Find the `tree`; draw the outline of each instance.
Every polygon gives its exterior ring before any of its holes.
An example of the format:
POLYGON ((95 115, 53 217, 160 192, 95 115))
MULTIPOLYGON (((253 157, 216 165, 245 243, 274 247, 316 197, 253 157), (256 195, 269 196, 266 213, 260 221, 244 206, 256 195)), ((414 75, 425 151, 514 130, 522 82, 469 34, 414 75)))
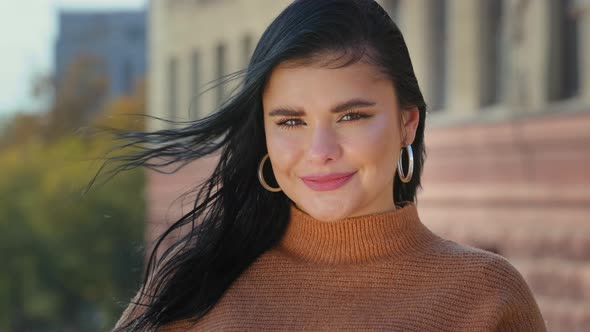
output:
MULTIPOLYGON (((108 78, 105 67, 104 61, 100 58, 92 55, 82 54, 74 59, 71 64, 67 67, 63 76, 59 81, 54 81, 55 87, 55 93, 54 102, 48 114, 48 122, 47 133, 49 138, 54 138, 59 137, 65 134, 69 134, 81 127, 87 125, 92 120, 102 107, 105 100, 108 89, 108 78)), ((50 89, 46 87, 38 89, 41 91, 50 89)))
POLYGON ((45 119, 43 115, 38 113, 14 113, 8 121, 0 134, 0 148, 13 144, 19 145, 27 143, 30 139, 34 139, 35 137, 39 137, 44 130, 45 126, 45 119))
MULTIPOLYGON (((36 135, 44 125, 42 117, 18 115, 14 117, 7 126, 12 135, 0 153, 0 207, 0 260, 3 264, 0 274, 0 331, 48 330, 101 331, 110 328, 123 309, 117 302, 128 300, 137 288, 142 271, 145 215, 144 186, 144 174, 142 170, 126 172, 93 189, 84 195, 82 193, 101 165, 100 156, 114 144, 109 137, 96 135, 84 136, 74 135, 52 123, 53 137, 49 142, 41 135, 36 135)), ((138 131, 143 130, 143 117, 127 115, 144 113, 145 106, 143 89, 138 89, 138 94, 111 101, 95 120, 98 125, 138 131)), ((75 113, 75 109, 67 109, 63 102, 58 113, 49 118, 56 122, 59 117, 75 113)))

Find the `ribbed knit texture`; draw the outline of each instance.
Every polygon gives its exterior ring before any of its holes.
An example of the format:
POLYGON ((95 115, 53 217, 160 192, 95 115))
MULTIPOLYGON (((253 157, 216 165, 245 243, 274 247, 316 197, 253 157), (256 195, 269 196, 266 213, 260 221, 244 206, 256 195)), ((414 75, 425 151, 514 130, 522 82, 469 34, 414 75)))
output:
POLYGON ((314 330, 336 331, 341 330, 435 331, 545 331, 545 325, 531 292, 520 274, 501 256, 445 240, 433 234, 420 222, 415 204, 410 203, 395 211, 332 222, 318 221, 293 206, 291 213, 291 219, 285 235, 279 244, 261 256, 236 280, 212 310, 196 324, 185 321, 169 324, 159 330, 166 331, 252 330, 314 330))

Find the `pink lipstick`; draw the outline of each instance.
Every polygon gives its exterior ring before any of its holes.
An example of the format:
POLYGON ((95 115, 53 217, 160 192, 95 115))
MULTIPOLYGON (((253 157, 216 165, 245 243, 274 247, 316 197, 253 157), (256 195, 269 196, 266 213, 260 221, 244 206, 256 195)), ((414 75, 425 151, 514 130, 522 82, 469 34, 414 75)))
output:
POLYGON ((317 191, 326 191, 338 189, 348 182, 353 176, 357 172, 350 172, 348 173, 334 173, 323 175, 316 175, 301 177, 304 183, 311 189, 317 191))

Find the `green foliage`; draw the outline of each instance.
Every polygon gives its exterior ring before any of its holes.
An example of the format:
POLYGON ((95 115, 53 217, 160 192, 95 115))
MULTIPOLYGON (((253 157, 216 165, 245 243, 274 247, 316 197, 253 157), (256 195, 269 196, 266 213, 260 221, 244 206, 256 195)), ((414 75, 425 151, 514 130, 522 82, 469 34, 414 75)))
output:
POLYGON ((83 197, 82 191, 102 163, 92 160, 109 146, 105 140, 84 141, 73 137, 65 137, 49 146, 36 141, 0 151, 0 260, 3 266, 0 275, 0 331, 71 329, 87 331, 108 329, 123 310, 116 302, 128 300, 140 280, 145 215, 144 188, 144 176, 141 170, 123 173, 101 186, 97 186, 83 197))
MULTIPOLYGON (((102 331, 110 329, 122 312, 124 303, 130 299, 139 286, 145 254, 143 250, 145 221, 144 172, 140 169, 124 172, 104 183, 100 182, 85 193, 86 188, 102 165, 104 153, 115 143, 108 137, 95 136, 77 137, 55 124, 56 114, 47 114, 18 115, 5 124, 0 140, 0 295, 0 331, 102 331)), ((143 89, 141 85, 135 94, 111 101, 89 125, 137 131, 143 130, 143 118, 132 114, 142 114, 145 108, 143 89)), ((126 153, 120 149, 117 154, 126 153)))
MULTIPOLYGON (((56 90, 55 100, 46 113, 18 113, 0 122, 0 331, 100 331, 109 330, 123 311, 123 305, 135 294, 142 275, 144 256, 144 228, 145 224, 144 173, 141 169, 121 173, 105 183, 101 182, 86 193, 87 185, 92 181, 103 161, 99 158, 115 144, 110 138, 96 135, 74 136, 75 132, 85 134, 81 127, 111 127, 125 130, 142 131, 144 127, 143 118, 134 114, 143 114, 145 109, 145 84, 139 83, 134 94, 113 100, 103 100, 106 84, 99 59, 87 56, 78 58, 70 67, 60 84, 49 79, 40 80, 35 89, 40 95, 56 90)), ((116 154, 127 153, 120 149, 116 154)))

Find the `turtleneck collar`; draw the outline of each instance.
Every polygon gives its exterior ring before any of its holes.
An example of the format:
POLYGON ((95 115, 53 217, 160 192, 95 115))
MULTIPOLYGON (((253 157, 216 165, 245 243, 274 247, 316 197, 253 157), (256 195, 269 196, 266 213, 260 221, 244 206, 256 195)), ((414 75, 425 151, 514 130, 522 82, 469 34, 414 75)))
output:
POLYGON ((385 257, 396 257, 413 250, 432 239, 434 235, 420 222, 415 203, 409 201, 404 206, 393 211, 363 216, 349 218, 332 222, 319 221, 294 206, 291 207, 291 217, 285 233, 279 244, 279 249, 294 257, 311 263, 324 264, 336 264, 359 263, 375 261, 385 257))

